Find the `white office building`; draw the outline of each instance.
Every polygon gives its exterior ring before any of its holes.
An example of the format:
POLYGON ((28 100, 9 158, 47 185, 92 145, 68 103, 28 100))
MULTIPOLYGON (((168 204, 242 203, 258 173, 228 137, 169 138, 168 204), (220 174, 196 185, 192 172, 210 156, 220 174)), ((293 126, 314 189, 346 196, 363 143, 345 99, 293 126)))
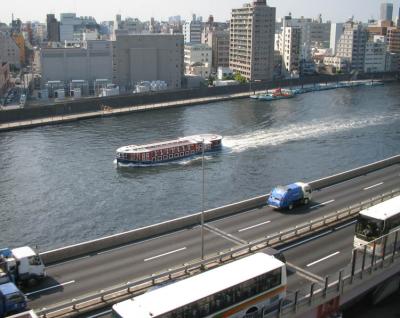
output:
POLYGON ((350 20, 344 24, 344 32, 340 37, 338 42, 336 56, 348 59, 350 63, 350 70, 353 70, 362 72, 364 71, 365 57, 365 49, 368 37, 368 31, 361 23, 357 23, 350 20))
POLYGON ((185 74, 192 75, 196 75, 200 76, 204 78, 208 78, 211 74, 212 58, 212 48, 205 44, 186 44, 184 50, 184 54, 185 74))
POLYGON ((365 60, 364 71, 369 73, 374 72, 384 72, 386 68, 386 55, 387 45, 385 42, 385 36, 374 36, 374 40, 366 43, 365 54, 365 60))
POLYGON ((343 23, 333 23, 331 24, 330 41, 330 47, 332 55, 335 55, 336 53, 337 45, 340 38, 343 33, 344 29, 343 23))
POLYGON ((68 41, 73 41, 74 39, 74 27, 80 24, 80 22, 75 13, 61 13, 60 16, 60 40, 61 42, 68 41))
POLYGON ((194 16, 193 14, 192 20, 185 23, 183 26, 184 42, 187 43, 200 44, 201 42, 202 26, 202 22, 197 19, 195 14, 194 16))
POLYGON ((287 77, 299 73, 300 69, 301 47, 301 28, 299 27, 284 26, 281 33, 279 37, 279 50, 282 57, 282 73, 287 77))

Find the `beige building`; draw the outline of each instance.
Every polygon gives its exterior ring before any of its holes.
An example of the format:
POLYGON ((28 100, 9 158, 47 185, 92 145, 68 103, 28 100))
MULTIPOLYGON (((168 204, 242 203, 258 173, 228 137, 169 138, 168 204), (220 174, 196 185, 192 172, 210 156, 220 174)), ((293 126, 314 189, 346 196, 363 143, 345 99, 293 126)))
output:
POLYGON ((232 10, 230 25, 230 42, 229 67, 235 72, 239 73, 249 80, 271 80, 273 76, 274 48, 275 19, 276 15, 276 9, 272 7, 267 6, 266 0, 256 0, 251 3, 246 4, 241 8, 232 10))
POLYGON ((180 88, 183 76, 184 68, 183 64, 184 58, 183 34, 133 34, 131 35, 117 35, 116 41, 113 44, 113 82, 122 88, 128 90, 133 88, 138 82, 145 81, 154 81, 158 80, 165 81, 169 88, 180 88))
POLYGON ((207 32, 203 31, 202 36, 202 43, 206 44, 211 47, 212 51, 212 68, 214 72, 220 67, 229 67, 229 44, 230 36, 228 30, 220 30, 214 29, 207 32))

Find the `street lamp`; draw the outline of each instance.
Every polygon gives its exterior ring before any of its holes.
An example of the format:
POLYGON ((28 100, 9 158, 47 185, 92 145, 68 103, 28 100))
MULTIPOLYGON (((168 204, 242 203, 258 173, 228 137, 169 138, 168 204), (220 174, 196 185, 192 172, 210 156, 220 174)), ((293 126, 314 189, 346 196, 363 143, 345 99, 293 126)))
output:
POLYGON ((204 137, 202 140, 202 202, 201 221, 201 259, 204 260, 204 208, 205 190, 205 179, 204 160, 204 145, 205 147, 204 137))

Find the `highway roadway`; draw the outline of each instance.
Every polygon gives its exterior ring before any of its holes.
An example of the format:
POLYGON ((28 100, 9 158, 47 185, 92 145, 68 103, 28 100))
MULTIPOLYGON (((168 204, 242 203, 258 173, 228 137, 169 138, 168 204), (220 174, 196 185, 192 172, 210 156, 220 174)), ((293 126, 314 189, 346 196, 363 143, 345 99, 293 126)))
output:
MULTIPOLYGON (((37 309, 81 296, 156 273, 199 258, 201 254, 200 226, 175 232, 170 234, 91 255, 51 266, 47 268, 48 277, 33 289, 27 291, 30 308, 37 309)), ((314 192, 313 200, 308 207, 299 207, 292 211, 276 211, 266 206, 208 223, 205 233, 205 254, 213 253, 249 242, 338 210, 400 187, 400 165, 393 166, 332 186, 314 192)), ((345 266, 351 256, 351 244, 354 227, 351 223, 349 226, 329 232, 315 240, 307 241, 294 246, 286 251, 288 262, 313 274, 311 275, 298 275, 288 278, 293 290, 308 280, 317 281, 345 266), (328 234, 337 236, 345 239, 332 239, 328 234)))
MULTIPOLYGON (((323 288, 325 281, 325 277, 329 276, 329 282, 337 280, 339 271, 344 269, 344 274, 349 274, 351 270, 351 262, 354 230, 354 221, 333 228, 292 244, 280 248, 286 258, 288 273, 288 282, 287 299, 293 300, 296 292, 299 291, 299 295, 302 296, 309 294, 312 282, 315 284, 315 291, 319 288, 323 288)), ((89 314, 85 317, 96 318, 94 317, 110 318, 110 307, 108 307, 89 314)), ((359 263, 357 267, 361 267, 359 263)))

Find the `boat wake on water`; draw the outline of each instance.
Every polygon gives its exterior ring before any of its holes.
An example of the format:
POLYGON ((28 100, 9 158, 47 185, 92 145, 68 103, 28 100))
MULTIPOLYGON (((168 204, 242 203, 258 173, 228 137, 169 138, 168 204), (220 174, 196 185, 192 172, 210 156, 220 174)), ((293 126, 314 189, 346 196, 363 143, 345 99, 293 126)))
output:
POLYGON ((231 152, 242 152, 252 148, 267 146, 274 146, 298 140, 303 140, 320 137, 326 135, 338 133, 345 131, 379 125, 395 121, 400 119, 400 115, 396 116, 390 115, 392 116, 377 116, 366 119, 352 120, 337 120, 322 122, 300 125, 291 125, 280 128, 262 129, 251 132, 233 136, 224 136, 223 143, 224 148, 229 148, 231 152))

